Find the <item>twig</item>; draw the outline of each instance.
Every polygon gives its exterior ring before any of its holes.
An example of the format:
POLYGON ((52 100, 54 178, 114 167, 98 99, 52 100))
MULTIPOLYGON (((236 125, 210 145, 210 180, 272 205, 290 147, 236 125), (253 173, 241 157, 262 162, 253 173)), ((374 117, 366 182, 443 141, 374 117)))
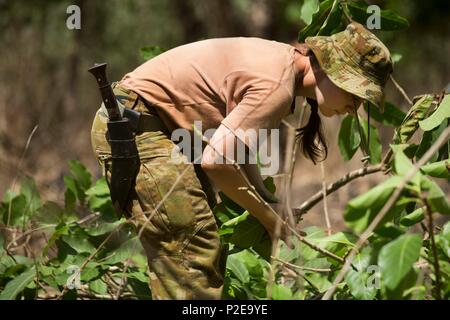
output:
MULTIPOLYGON (((38 128, 38 125, 35 125, 28 137, 26 144, 22 153, 21 157, 17 166, 17 171, 21 171, 22 164, 25 157, 27 151, 28 151, 31 141, 31 140, 35 133, 38 128)), ((8 214, 7 221, 6 225, 9 225, 12 213, 12 199, 10 199, 8 209, 8 214)), ((18 173, 16 173, 16 174, 11 185, 11 189, 14 189, 15 186, 17 181, 18 173)))
POLYGON ((46 229, 54 227, 52 226, 42 226, 37 228, 28 230, 15 239, 14 238, 14 242, 12 241, 7 244, 6 248, 15 250, 15 248, 11 248, 11 245, 15 244, 17 247, 17 242, 22 239, 22 238, 27 237, 31 234, 37 231, 43 230, 46 229))
POLYGON ((320 162, 321 173, 322 181, 322 185, 323 203, 325 219, 327 230, 327 235, 330 236, 332 235, 331 225, 328 212, 327 197, 326 187, 325 174, 324 163, 322 162, 324 161, 320 162))
POLYGON ((345 3, 342 5, 341 5, 344 15, 347 21, 347 23, 349 23, 353 22, 353 20, 350 13, 348 12, 348 8, 345 3))
POLYGON ((450 127, 447 127, 435 142, 417 163, 413 164, 412 168, 407 172, 379 213, 375 217, 368 227, 359 238, 359 239, 355 246, 345 260, 345 264, 335 279, 333 284, 323 297, 323 300, 328 300, 333 296, 338 284, 342 281, 354 258, 361 248, 384 217, 389 211, 392 206, 393 206, 408 182, 412 179, 424 164, 426 164, 442 145, 448 141, 450 137, 450 127))
POLYGON ((433 222, 432 211, 430 207, 427 199, 423 196, 421 198, 425 206, 425 210, 428 217, 428 225, 429 235, 431 239, 431 245, 433 256, 433 263, 435 274, 436 279, 435 292, 437 300, 442 300, 441 289, 442 285, 441 284, 441 274, 438 256, 437 250, 434 233, 434 226, 433 222))
POLYGON ((333 272, 334 270, 330 268, 314 268, 296 265, 282 260, 274 256, 271 256, 271 258, 287 266, 292 268, 301 270, 305 271, 318 272, 328 273, 329 272, 333 272))
MULTIPOLYGON (((280 175, 281 177, 281 184, 282 188, 280 192, 282 203, 282 209, 287 215, 289 222, 292 227, 295 227, 295 221, 291 203, 291 191, 293 172, 295 167, 297 147, 296 138, 296 127, 299 127, 301 123, 301 118, 304 113, 303 107, 297 119, 297 126, 295 127, 283 119, 281 123, 285 125, 287 131, 285 151, 286 149, 283 167, 280 175)), ((277 260, 271 259, 271 265, 267 288, 267 298, 270 299, 272 295, 272 284, 275 280, 275 275, 272 270, 275 270, 274 262, 277 260)), ((272 250, 271 257, 275 257, 278 256, 278 248, 277 241, 272 242, 272 250)), ((275 239, 279 239, 281 226, 278 221, 275 230, 275 239)), ((290 244, 289 236, 286 240, 288 247, 290 244)))
MULTIPOLYGON (((330 184, 326 189, 326 195, 330 194, 355 179, 361 177, 374 173, 382 171, 384 167, 384 164, 379 164, 377 165, 369 166, 358 169, 348 173, 344 176, 338 180, 330 184)), ((307 200, 300 205, 295 212, 295 215, 299 217, 303 215, 319 202, 322 200, 324 193, 323 191, 319 191, 307 200)))
POLYGON ((131 257, 128 258, 130 259, 127 259, 124 265, 123 274, 121 278, 121 283, 120 283, 115 295, 114 296, 114 300, 118 300, 121 296, 122 293, 124 289, 127 284, 127 279, 126 274, 128 270, 128 268, 131 263, 131 257))
POLYGON ((391 74, 390 77, 391 80, 396 88, 401 94, 411 107, 412 104, 413 106, 413 102, 406 93, 404 89, 400 86, 391 74))

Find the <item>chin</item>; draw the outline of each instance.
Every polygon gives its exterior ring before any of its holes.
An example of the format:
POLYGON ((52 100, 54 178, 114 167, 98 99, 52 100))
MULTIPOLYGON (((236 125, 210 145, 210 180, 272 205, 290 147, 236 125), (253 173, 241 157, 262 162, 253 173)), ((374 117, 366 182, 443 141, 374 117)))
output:
POLYGON ((334 116, 335 114, 335 112, 333 111, 329 111, 331 110, 325 109, 325 110, 319 107, 320 114, 324 116, 329 118, 330 117, 334 116))

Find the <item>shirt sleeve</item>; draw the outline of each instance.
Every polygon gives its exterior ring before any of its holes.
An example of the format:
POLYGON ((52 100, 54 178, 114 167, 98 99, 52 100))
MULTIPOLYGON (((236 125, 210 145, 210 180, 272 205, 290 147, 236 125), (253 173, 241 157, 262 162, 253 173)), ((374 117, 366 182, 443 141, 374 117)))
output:
POLYGON ((260 129, 267 130, 270 135, 270 129, 278 129, 283 118, 291 112, 291 106, 294 98, 292 93, 288 89, 285 84, 276 81, 272 79, 261 79, 253 85, 247 88, 241 100, 221 122, 225 126, 249 146, 252 150, 256 150, 257 142, 250 133, 254 131, 257 135, 260 129))

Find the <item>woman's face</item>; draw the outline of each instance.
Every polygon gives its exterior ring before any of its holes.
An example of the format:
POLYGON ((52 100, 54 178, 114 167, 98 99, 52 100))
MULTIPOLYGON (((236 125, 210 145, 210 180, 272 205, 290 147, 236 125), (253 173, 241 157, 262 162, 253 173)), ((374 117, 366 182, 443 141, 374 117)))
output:
POLYGON ((361 105, 362 99, 336 86, 327 76, 324 72, 320 72, 316 79, 318 80, 315 90, 316 90, 316 96, 319 109, 322 114, 327 117, 330 117, 336 114, 340 114, 343 115, 347 113, 354 114, 356 109, 361 105))

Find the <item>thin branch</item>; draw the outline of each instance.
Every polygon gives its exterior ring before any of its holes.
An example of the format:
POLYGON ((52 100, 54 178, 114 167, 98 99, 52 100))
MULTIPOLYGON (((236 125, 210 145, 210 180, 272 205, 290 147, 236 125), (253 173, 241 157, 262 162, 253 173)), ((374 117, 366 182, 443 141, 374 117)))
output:
POLYGON ((368 239, 374 230, 389 211, 392 206, 393 206, 408 182, 413 178, 420 169, 420 167, 427 163, 432 157, 442 146, 445 143, 450 139, 450 127, 447 127, 435 142, 417 163, 413 164, 412 168, 407 172, 379 213, 375 217, 368 227, 359 238, 359 239, 355 246, 345 260, 345 264, 335 279, 333 284, 323 297, 323 300, 329 300, 333 295, 338 285, 343 279, 357 253, 368 239))
POLYGON ((320 272, 324 273, 333 272, 334 270, 330 268, 314 268, 296 265, 282 260, 274 256, 272 256, 270 257, 278 262, 282 263, 282 264, 291 268, 298 269, 303 271, 320 272))
MULTIPOLYGON (((384 167, 384 164, 379 164, 377 165, 369 166, 358 169, 350 172, 338 180, 330 184, 326 189, 326 195, 327 195, 337 190, 350 182, 355 179, 371 174, 382 171, 384 167)), ((296 217, 300 217, 306 213, 314 206, 323 199, 324 191, 319 191, 307 200, 300 205, 295 212, 296 217)))
POLYGON ((429 222, 428 226, 429 234, 431 241, 431 245, 433 256, 433 263, 435 274, 436 279, 435 292, 437 300, 442 300, 441 289, 442 286, 441 281, 441 274, 438 255, 437 250, 434 233, 434 227, 432 214, 433 214, 428 201, 425 197, 421 197, 424 204, 426 213, 428 216, 428 222, 429 222))
POLYGON ((391 80, 396 88, 401 94, 411 107, 413 104, 413 102, 406 93, 405 91, 398 83, 391 74, 390 77, 391 80))
POLYGON ((346 4, 344 2, 342 5, 341 3, 342 10, 347 21, 347 23, 349 23, 353 22, 353 20, 346 4))
POLYGON ((320 162, 321 173, 322 181, 322 194, 324 195, 323 198, 323 203, 325 219, 327 230, 327 235, 330 236, 331 236, 332 233, 330 220, 329 217, 327 201, 326 182, 324 164, 323 160, 322 162, 320 162))
MULTIPOLYGON (((18 175, 21 170, 22 165, 23 161, 31 143, 32 138, 38 128, 38 125, 35 125, 28 137, 26 144, 22 153, 21 157, 17 166, 18 173, 16 173, 11 185, 11 189, 15 189, 14 188, 16 184, 18 175)), ((10 223, 12 212, 12 199, 10 199, 8 207, 8 213, 6 226, 7 225, 11 224, 10 223)))
POLYGON ((127 284, 127 279, 126 274, 128 270, 128 268, 131 263, 131 257, 128 259, 127 259, 124 265, 124 267, 123 274, 121 278, 121 282, 115 295, 114 296, 114 300, 118 300, 120 298, 123 291, 127 284))

